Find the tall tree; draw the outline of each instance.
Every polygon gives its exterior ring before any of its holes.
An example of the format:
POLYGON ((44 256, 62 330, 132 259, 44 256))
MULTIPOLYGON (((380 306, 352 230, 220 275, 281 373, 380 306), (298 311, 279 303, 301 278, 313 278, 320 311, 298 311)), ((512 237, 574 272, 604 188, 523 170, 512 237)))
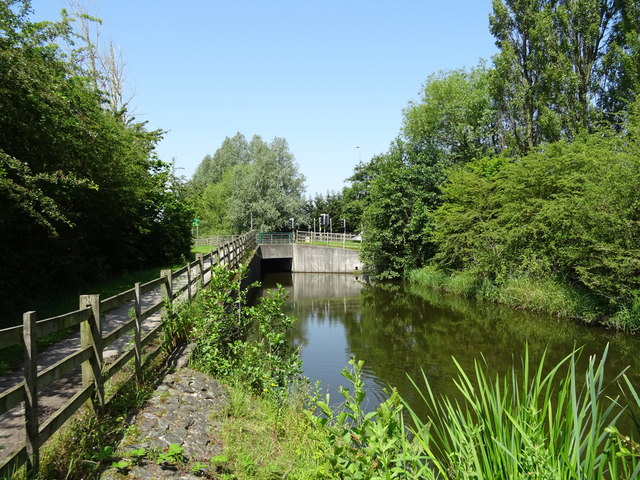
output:
POLYGON ((224 174, 227 170, 236 166, 249 163, 254 153, 250 152, 248 143, 244 135, 238 132, 234 137, 225 137, 222 144, 216 151, 213 156, 206 155, 197 168, 193 178, 193 182, 202 187, 221 181, 224 174))
POLYGON ((155 152, 155 145, 162 135, 162 131, 147 131, 143 123, 126 122, 104 104, 104 94, 74 60, 71 18, 63 16, 61 22, 29 22, 30 3, 26 0, 0 0, 0 183, 5 187, 0 195, 3 202, 0 218, 0 251, 13 253, 0 257, 0 270, 16 272, 11 279, 0 279, 5 295, 0 300, 3 311, 25 307, 31 291, 41 292, 74 287, 87 278, 133 268, 172 261, 189 252, 189 229, 182 225, 185 215, 190 216, 171 179, 170 166, 159 159, 155 152), (172 247, 157 241, 170 231, 172 247))
POLYGON ((494 0, 490 28, 500 52, 494 57, 495 75, 492 82, 494 99, 498 108, 499 127, 503 129, 508 145, 512 146, 515 154, 525 153, 541 143, 565 138, 574 139, 579 132, 593 130, 608 109, 623 109, 634 96, 633 90, 638 84, 638 22, 640 7, 638 0, 494 0))
POLYGON ((422 97, 419 102, 411 102, 405 110, 402 130, 403 136, 425 155, 431 156, 431 162, 443 161, 449 164, 464 163, 492 152, 498 147, 494 127, 495 114, 492 107, 489 87, 490 71, 482 64, 477 68, 441 72, 429 76, 423 87, 422 97))
POLYGON ((600 66, 600 93, 597 101, 599 108, 603 110, 612 123, 619 124, 623 121, 620 115, 633 103, 640 91, 640 2, 636 0, 619 0, 618 4, 620 8, 618 20, 613 23, 607 40, 608 48, 602 58, 602 62, 600 66))
POLYGON ((304 176, 298 171, 298 167, 285 139, 276 137, 268 144, 260 136, 254 135, 249 143, 242 134, 238 133, 234 137, 225 139, 213 156, 207 155, 200 164, 193 178, 192 187, 197 193, 195 202, 198 217, 203 219, 203 230, 212 233, 243 232, 252 227, 264 230, 276 230, 287 226, 291 217, 300 219, 303 209, 304 176))
POLYGON ((561 128, 558 113, 549 107, 558 104, 551 100, 557 90, 558 77, 566 77, 567 65, 562 64, 557 40, 552 20, 552 0, 493 0, 493 13, 490 17, 490 31, 495 37, 500 52, 494 57, 495 73, 492 84, 493 94, 498 110, 498 126, 501 130, 505 145, 514 149, 516 153, 528 151, 545 139, 559 136, 561 128), (560 65, 561 71, 555 72, 560 65))
POLYGON ((262 230, 273 230, 286 228, 290 217, 299 217, 303 210, 304 176, 298 171, 298 167, 285 139, 276 137, 268 144, 255 134, 249 145, 251 163, 238 167, 241 171, 234 176, 232 191, 229 203, 230 224, 235 232, 244 231, 253 226, 262 230))
POLYGON ((394 278, 403 274, 406 270, 418 267, 434 254, 434 246, 430 239, 432 229, 431 212, 438 202, 437 185, 441 179, 440 172, 415 153, 410 144, 397 139, 392 145, 387 153, 371 160, 376 172, 370 182, 363 215, 364 242, 362 249, 362 256, 371 273, 380 278, 394 278))

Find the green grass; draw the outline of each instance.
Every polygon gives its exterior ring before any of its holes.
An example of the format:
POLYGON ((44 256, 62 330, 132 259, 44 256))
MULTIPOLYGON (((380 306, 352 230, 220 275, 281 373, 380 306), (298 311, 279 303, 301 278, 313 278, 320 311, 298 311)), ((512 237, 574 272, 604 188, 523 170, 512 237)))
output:
POLYGON ((579 351, 572 352, 556 365, 546 366, 544 356, 536 366, 530 363, 528 352, 523 353, 522 369, 513 368, 504 378, 492 378, 486 362, 477 361, 473 372, 465 372, 459 364, 455 383, 462 399, 439 397, 424 374, 421 384, 413 383, 429 411, 428 418, 420 417, 406 404, 414 425, 412 431, 431 463, 443 478, 468 479, 523 479, 558 480, 579 478, 618 479, 638 478, 640 474, 640 447, 637 442, 640 434, 637 415, 640 408, 638 392, 624 372, 620 372, 610 385, 605 382, 604 375, 607 353, 606 348, 601 358, 590 357, 585 372, 578 369, 579 351), (635 415, 635 431, 619 432, 618 427, 622 416, 635 415))
POLYGON ((192 246, 191 249, 191 253, 193 254, 200 253, 204 254, 208 254, 213 250, 217 250, 217 248, 215 247, 204 245, 200 245, 198 246, 192 246))
MULTIPOLYGON (((565 282, 555 278, 541 278, 530 276, 516 276, 504 278, 499 282, 492 282, 471 271, 460 271, 444 272, 431 266, 427 266, 409 273, 409 279, 414 285, 456 295, 491 301, 514 308, 540 312, 558 317, 576 319, 589 323, 596 321, 606 323, 607 321, 602 310, 602 306, 594 299, 565 282)), ((613 326, 624 327, 629 331, 634 330, 628 327, 633 323, 627 318, 622 318, 613 326)))
POLYGON ((318 476, 318 466, 314 457, 317 451, 317 446, 313 437, 313 429, 304 409, 305 395, 291 394, 287 402, 274 401, 267 395, 259 397, 252 394, 240 386, 228 386, 230 404, 220 417, 213 420, 222 422, 221 435, 225 462, 217 466, 218 473, 224 478, 241 480, 286 478, 303 480, 322 477, 318 476))

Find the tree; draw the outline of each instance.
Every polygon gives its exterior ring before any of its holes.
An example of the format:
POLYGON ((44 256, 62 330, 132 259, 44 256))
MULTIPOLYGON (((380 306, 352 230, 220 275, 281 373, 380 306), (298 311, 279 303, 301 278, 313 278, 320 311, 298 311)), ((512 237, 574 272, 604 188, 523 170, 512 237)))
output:
POLYGON ((602 63, 598 66, 600 75, 599 82, 598 107, 605 112, 606 116, 612 124, 617 125, 622 123, 624 115, 622 115, 635 100, 640 89, 640 3, 636 0, 620 0, 618 4, 620 8, 618 21, 613 23, 607 41, 608 47, 602 58, 602 63))
POLYGON ((557 81, 567 77, 568 65, 562 61, 559 42, 553 24, 552 0, 493 0, 493 13, 490 17, 490 31, 496 38, 496 44, 501 51, 494 57, 495 71, 492 83, 492 94, 498 109, 498 123, 505 145, 512 148, 516 154, 526 152, 544 140, 559 138, 562 127, 560 118, 554 107, 562 104, 562 98, 555 102, 553 98, 556 92, 562 91, 557 81))
POLYGON ((397 138, 385 155, 374 157, 371 162, 374 172, 370 181, 363 214, 364 239, 362 250, 363 260, 373 275, 380 278, 396 278, 408 270, 421 265, 434 254, 434 244, 430 241, 432 226, 431 211, 438 203, 437 185, 441 180, 440 171, 414 152, 410 145, 397 138))
POLYGON ((637 0, 494 0, 490 28, 500 52, 494 57, 495 75, 492 83, 492 96, 498 108, 498 124, 514 154, 525 153, 544 142, 553 142, 562 138, 573 139, 581 132, 594 130, 602 118, 611 118, 611 114, 626 107, 635 94, 633 90, 638 84, 638 32, 640 5, 637 0))
POLYGON ((192 183, 193 190, 198 192, 195 202, 198 216, 203 219, 203 230, 214 233, 244 232, 252 227, 264 230, 277 230, 287 226, 291 217, 299 219, 303 212, 304 177, 298 172, 298 167, 285 139, 276 137, 269 145, 259 135, 254 135, 251 142, 247 142, 243 134, 237 133, 234 137, 225 139, 213 156, 206 155, 196 171, 192 183))
POLYGON ((298 167, 285 139, 276 137, 268 145, 259 136, 254 135, 249 145, 250 164, 237 166, 238 170, 233 179, 232 192, 229 203, 229 217, 232 230, 237 232, 246 231, 253 225, 263 231, 282 229, 286 228, 290 217, 299 217, 303 210, 304 176, 298 171, 298 167))
POLYGON ((190 235, 184 233, 185 216, 191 216, 170 174, 171 165, 160 161, 154 147, 164 132, 147 130, 144 124, 124 119, 104 103, 105 93, 96 88, 96 83, 74 60, 72 18, 65 16, 58 22, 31 23, 28 19, 31 4, 26 0, 0 0, 0 176, 2 207, 0 218, 0 250, 13 253, 0 258, 1 270, 15 272, 11 278, 0 279, 4 294, 1 306, 6 313, 26 308, 33 291, 50 293, 72 288, 89 279, 119 271, 170 262, 189 252, 190 235))
POLYGON ((429 76, 423 87, 422 98, 418 103, 411 102, 404 112, 402 133, 404 138, 413 144, 415 148, 432 157, 432 162, 445 162, 451 165, 466 162, 486 155, 498 148, 494 123, 495 115, 492 106, 489 88, 490 72, 482 63, 479 67, 468 70, 458 70, 441 72, 429 76))
POLYGON ((226 171, 238 165, 248 164, 253 156, 249 150, 249 145, 244 136, 239 132, 233 137, 225 137, 223 143, 216 151, 213 156, 206 155, 197 168, 192 181, 199 186, 204 187, 221 181, 226 171))

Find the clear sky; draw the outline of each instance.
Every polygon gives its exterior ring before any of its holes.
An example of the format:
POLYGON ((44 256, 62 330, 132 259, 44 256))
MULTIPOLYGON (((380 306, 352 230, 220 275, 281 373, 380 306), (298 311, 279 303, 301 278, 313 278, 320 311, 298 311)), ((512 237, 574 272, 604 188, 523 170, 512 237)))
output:
MULTIPOLYGON (((351 0, 297 1, 286 0, 182 1, 170 0, 84 0, 87 11, 103 20, 102 36, 120 46, 127 65, 127 80, 136 95, 132 102, 136 119, 148 121, 149 128, 161 128, 168 131, 157 150, 164 161, 176 160, 177 173, 190 177, 204 156, 215 152, 226 136, 241 132, 249 139, 256 133, 268 141, 276 136, 286 138, 306 179, 308 195, 341 189, 356 164, 386 150, 401 128, 402 112, 410 100, 419 98, 420 89, 429 74, 442 70, 476 66, 481 58, 489 59, 497 51, 487 26, 491 0, 351 0)), ((67 0, 31 0, 36 19, 56 20, 67 0)))

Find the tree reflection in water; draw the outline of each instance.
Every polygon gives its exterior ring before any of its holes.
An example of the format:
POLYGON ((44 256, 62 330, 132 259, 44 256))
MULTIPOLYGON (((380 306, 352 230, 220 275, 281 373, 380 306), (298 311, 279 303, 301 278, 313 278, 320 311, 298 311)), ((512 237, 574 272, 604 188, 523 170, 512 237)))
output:
POLYGON ((610 344, 608 370, 613 374, 630 365, 631 380, 640 385, 640 360, 634 352, 640 351, 640 338, 542 315, 513 310, 495 305, 418 289, 402 284, 367 285, 350 275, 321 274, 278 274, 263 279, 265 287, 281 282, 290 292, 288 312, 298 318, 290 340, 300 346, 305 374, 313 381, 319 380, 324 388, 330 392, 334 403, 340 401, 337 386, 346 382, 340 373, 352 355, 365 361, 365 383, 371 405, 384 397, 384 389, 394 385, 403 397, 419 409, 420 401, 407 376, 418 378, 425 372, 435 392, 439 394, 454 395, 456 390, 451 377, 456 375, 453 355, 466 371, 471 372, 475 361, 484 359, 491 371, 500 375, 505 374, 514 362, 517 366, 528 342, 531 362, 536 363, 544 351, 548 350, 548 366, 557 363, 575 347, 584 347, 582 358, 585 363, 589 355, 600 355, 606 344, 610 344))

